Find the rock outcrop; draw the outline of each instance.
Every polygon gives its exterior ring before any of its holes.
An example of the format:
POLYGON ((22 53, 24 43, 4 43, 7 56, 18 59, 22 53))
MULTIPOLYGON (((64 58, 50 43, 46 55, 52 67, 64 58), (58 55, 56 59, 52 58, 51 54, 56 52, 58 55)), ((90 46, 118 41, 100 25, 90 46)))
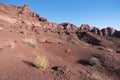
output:
POLYGON ((119 31, 118 31, 113 28, 109 27, 102 29, 101 30, 95 27, 92 27, 87 24, 82 24, 80 28, 78 29, 81 31, 87 32, 91 32, 91 33, 95 34, 106 37, 118 37, 119 33, 120 35, 119 31))
POLYGON ((17 6, 7 6, 3 4, 0 4, 0 26, 4 26, 2 27, 8 29, 14 28, 12 29, 15 30, 15 31, 21 28, 23 28, 33 31, 38 34, 41 34, 41 32, 50 32, 59 34, 63 34, 68 35, 73 34, 77 35, 79 39, 84 37, 85 41, 87 40, 87 42, 94 44, 101 44, 98 42, 101 40, 97 38, 100 37, 113 37, 120 38, 120 32, 110 27, 102 29, 101 30, 95 27, 93 27, 87 24, 82 24, 79 28, 76 26, 70 23, 64 23, 58 24, 50 22, 46 19, 40 16, 40 15, 30 11, 29 7, 28 6, 28 5, 21 6, 15 7, 17 6), (89 37, 90 38, 85 38, 85 37, 89 37), (95 39, 96 37, 96 41, 95 39), (94 42, 91 42, 92 41, 94 42))
POLYGON ((87 24, 83 24, 80 26, 80 30, 83 31, 90 31, 94 28, 92 27, 87 24))

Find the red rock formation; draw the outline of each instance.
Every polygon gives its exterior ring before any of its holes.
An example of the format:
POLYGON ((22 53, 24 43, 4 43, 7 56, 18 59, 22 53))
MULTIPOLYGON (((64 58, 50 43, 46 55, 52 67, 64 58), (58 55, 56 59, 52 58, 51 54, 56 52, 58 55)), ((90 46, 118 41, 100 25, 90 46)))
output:
POLYGON ((87 24, 82 24, 80 28, 80 30, 85 31, 90 31, 94 28, 92 27, 87 24))
POLYGON ((74 25, 69 23, 63 23, 59 25, 63 26, 63 29, 70 32, 76 32, 78 28, 74 25))
POLYGON ((114 31, 114 29, 109 27, 101 30, 95 27, 92 27, 87 24, 82 24, 80 28, 79 28, 72 24, 68 23, 57 24, 47 21, 48 20, 44 18, 40 16, 40 15, 30 11, 29 7, 28 6, 28 5, 21 6, 15 7, 17 6, 7 6, 3 4, 0 4, 0 14, 3 16, 0 16, 0 20, 1 20, 0 24, 1 26, 5 26, 6 28, 10 28, 11 26, 15 28, 23 27, 28 29, 31 30, 34 28, 34 31, 38 33, 40 33, 40 31, 44 31, 47 32, 49 31, 62 34, 66 33, 68 34, 72 33, 76 33, 78 31, 90 32, 96 35, 101 36, 112 36, 116 37, 115 36, 120 34, 118 31, 117 33, 115 29, 114 31), (8 24, 5 24, 6 23, 8 24))
POLYGON ((30 10, 28 6, 29 5, 24 5, 22 8, 22 13, 25 14, 30 14, 30 10))

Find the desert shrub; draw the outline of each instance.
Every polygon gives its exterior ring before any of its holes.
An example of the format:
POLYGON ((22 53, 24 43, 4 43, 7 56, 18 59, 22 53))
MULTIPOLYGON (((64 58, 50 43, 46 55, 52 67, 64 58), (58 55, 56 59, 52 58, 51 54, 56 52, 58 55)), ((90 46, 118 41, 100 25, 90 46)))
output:
POLYGON ((77 41, 78 40, 72 39, 69 41, 74 44, 78 44, 77 41))
POLYGON ((23 43, 27 44, 33 47, 34 49, 37 45, 37 44, 34 40, 26 38, 23 40, 23 43))
POLYGON ((37 56, 34 58, 33 65, 34 63, 35 67, 40 68, 47 68, 49 65, 49 63, 46 57, 44 56, 37 56))
POLYGON ((71 51, 71 49, 66 49, 65 51, 66 53, 70 53, 71 51))
POLYGON ((78 41, 75 39, 70 37, 66 40, 69 42, 74 44, 78 44, 78 41))
POLYGON ((25 35, 27 34, 27 30, 25 29, 23 29, 19 32, 25 35))
POLYGON ((9 45, 13 50, 15 47, 15 42, 10 42, 9 45))
POLYGON ((3 30, 3 27, 0 27, 0 30, 3 30))
POLYGON ((100 67, 101 65, 101 64, 100 60, 96 57, 91 57, 88 61, 91 66, 100 67))

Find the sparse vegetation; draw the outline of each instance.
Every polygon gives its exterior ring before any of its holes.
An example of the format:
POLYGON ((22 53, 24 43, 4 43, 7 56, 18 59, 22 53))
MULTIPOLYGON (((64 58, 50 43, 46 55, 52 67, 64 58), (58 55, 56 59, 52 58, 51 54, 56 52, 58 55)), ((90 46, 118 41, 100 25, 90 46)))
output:
POLYGON ((73 39, 71 39, 70 42, 76 44, 78 44, 77 40, 73 39))
POLYGON ((78 41, 75 39, 71 37, 69 37, 67 41, 74 44, 78 44, 78 41))
POLYGON ((23 43, 27 44, 33 47, 34 49, 37 45, 37 44, 34 40, 26 38, 23 40, 23 43))
POLYGON ((15 42, 10 42, 9 46, 13 49, 15 48, 15 42))
POLYGON ((27 34, 27 30, 25 29, 23 29, 19 32, 25 35, 27 34))
POLYGON ((101 65, 101 64, 100 60, 96 57, 92 57, 89 59, 89 63, 91 66, 100 67, 101 65))
POLYGON ((3 27, 0 27, 0 30, 3 30, 3 27))
POLYGON ((46 57, 44 56, 37 56, 34 58, 33 65, 34 63, 35 67, 40 68, 44 68, 44 69, 48 67, 49 65, 49 63, 46 57))
POLYGON ((66 49, 65 51, 66 53, 70 53, 71 51, 71 49, 66 49))

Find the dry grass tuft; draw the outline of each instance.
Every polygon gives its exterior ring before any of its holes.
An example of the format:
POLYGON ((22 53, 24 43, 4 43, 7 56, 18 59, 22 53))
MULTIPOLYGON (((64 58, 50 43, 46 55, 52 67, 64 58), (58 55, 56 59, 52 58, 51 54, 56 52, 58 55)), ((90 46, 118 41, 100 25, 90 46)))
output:
POLYGON ((10 42, 9 45, 13 50, 15 47, 15 42, 10 42))
POLYGON ((101 64, 100 60, 96 57, 92 57, 89 59, 89 63, 91 66, 100 67, 101 65, 101 64))
POLYGON ((0 27, 0 30, 3 30, 3 27, 0 27))
POLYGON ((66 53, 70 53, 71 51, 71 49, 69 49, 65 50, 66 53))
POLYGON ((34 49, 37 45, 37 44, 34 40, 26 38, 23 40, 23 43, 27 44, 33 47, 34 49))
POLYGON ((27 34, 27 30, 25 29, 23 29, 19 32, 25 35, 27 34))
POLYGON ((34 63, 35 67, 40 68, 44 68, 44 69, 48 67, 49 65, 49 63, 46 57, 44 56, 37 56, 34 58, 33 65, 34 63))

